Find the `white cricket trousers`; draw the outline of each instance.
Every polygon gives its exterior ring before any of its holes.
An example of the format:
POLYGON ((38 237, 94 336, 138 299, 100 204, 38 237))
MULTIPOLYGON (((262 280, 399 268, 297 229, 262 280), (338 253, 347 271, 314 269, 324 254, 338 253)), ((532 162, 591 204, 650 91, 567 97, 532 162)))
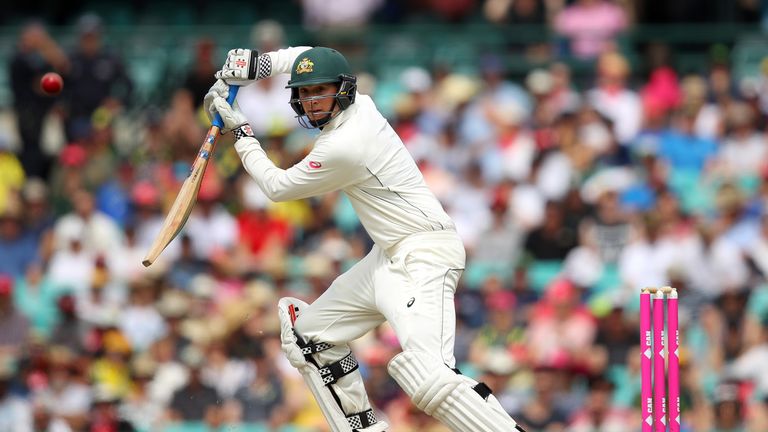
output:
POLYGON ((454 293, 465 265, 465 249, 457 233, 453 229, 412 234, 385 251, 375 245, 366 257, 336 279, 320 297, 301 313, 295 324, 296 333, 313 342, 325 342, 337 345, 345 344, 360 337, 386 320, 393 328, 403 350, 414 350, 428 353, 439 358, 451 368, 455 367, 454 353, 455 327, 454 293))

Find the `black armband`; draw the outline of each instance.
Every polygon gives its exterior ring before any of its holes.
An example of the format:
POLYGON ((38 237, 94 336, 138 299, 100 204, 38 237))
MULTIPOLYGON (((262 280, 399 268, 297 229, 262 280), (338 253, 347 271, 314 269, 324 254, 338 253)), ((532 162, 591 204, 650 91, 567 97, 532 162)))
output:
POLYGON ((251 127, 248 123, 246 123, 238 127, 237 127, 232 131, 236 140, 246 137, 255 137, 251 127))

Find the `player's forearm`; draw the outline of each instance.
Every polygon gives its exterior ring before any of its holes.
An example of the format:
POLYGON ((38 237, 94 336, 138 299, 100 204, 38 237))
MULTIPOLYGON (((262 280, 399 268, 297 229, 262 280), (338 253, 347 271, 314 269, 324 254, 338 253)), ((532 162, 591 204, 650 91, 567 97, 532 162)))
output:
POLYGON ((287 175, 286 171, 276 166, 269 158, 258 141, 252 138, 245 138, 238 140, 235 144, 235 148, 241 160, 244 167, 249 174, 256 182, 269 199, 276 202, 293 200, 305 197, 298 188, 292 188, 286 180, 287 175))
POLYGON ((259 56, 259 68, 258 77, 262 78, 283 74, 290 73, 295 60, 304 52, 310 49, 312 47, 303 46, 298 47, 291 47, 275 51, 262 54, 263 56, 267 56, 269 60, 268 62, 262 60, 261 56, 259 56))

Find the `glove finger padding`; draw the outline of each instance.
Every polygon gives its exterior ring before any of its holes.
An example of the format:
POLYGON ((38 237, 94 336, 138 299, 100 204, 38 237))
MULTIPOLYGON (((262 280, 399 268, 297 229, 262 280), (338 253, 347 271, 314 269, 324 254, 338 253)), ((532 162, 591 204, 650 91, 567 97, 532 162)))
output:
POLYGON ((214 96, 212 103, 210 114, 214 117, 217 112, 220 115, 223 123, 222 133, 227 133, 236 128, 248 122, 247 119, 236 107, 232 106, 223 98, 219 96, 214 96))
POLYGON ((204 109, 210 121, 213 122, 216 113, 212 106, 214 100, 217 96, 226 100, 229 95, 229 85, 222 80, 217 80, 215 84, 211 87, 204 97, 204 109))

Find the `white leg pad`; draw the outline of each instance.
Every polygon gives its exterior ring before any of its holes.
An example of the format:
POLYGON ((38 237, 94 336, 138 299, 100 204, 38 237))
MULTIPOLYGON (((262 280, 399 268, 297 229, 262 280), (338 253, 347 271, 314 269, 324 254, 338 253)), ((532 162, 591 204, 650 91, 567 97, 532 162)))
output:
POLYGON ((516 430, 517 424, 504 410, 495 398, 491 394, 486 401, 472 388, 477 384, 474 380, 456 373, 438 360, 424 353, 406 350, 393 358, 388 365, 388 372, 410 397, 417 407, 443 423, 455 432, 510 432, 516 430))
MULTIPOLYGON (((374 422, 366 428, 358 427, 353 428, 352 423, 359 420, 353 419, 348 419, 334 395, 324 381, 319 369, 316 365, 307 360, 298 343, 298 338, 292 327, 299 312, 310 305, 298 299, 287 297, 279 300, 279 317, 281 325, 281 336, 282 348, 292 365, 298 369, 310 389, 330 427, 332 432, 384 432, 389 425, 382 420, 376 421, 372 411, 361 410, 367 415, 368 423, 374 422)), ((356 395, 353 375, 347 375, 338 380, 335 385, 341 398, 347 403, 349 398, 359 399, 356 395)), ((370 409, 366 394, 361 395, 365 400, 365 408, 370 409)), ((338 346, 330 349, 338 351, 338 346)), ((340 351, 349 352, 348 348, 340 351)), ((359 387, 364 388, 361 383, 359 387)))

